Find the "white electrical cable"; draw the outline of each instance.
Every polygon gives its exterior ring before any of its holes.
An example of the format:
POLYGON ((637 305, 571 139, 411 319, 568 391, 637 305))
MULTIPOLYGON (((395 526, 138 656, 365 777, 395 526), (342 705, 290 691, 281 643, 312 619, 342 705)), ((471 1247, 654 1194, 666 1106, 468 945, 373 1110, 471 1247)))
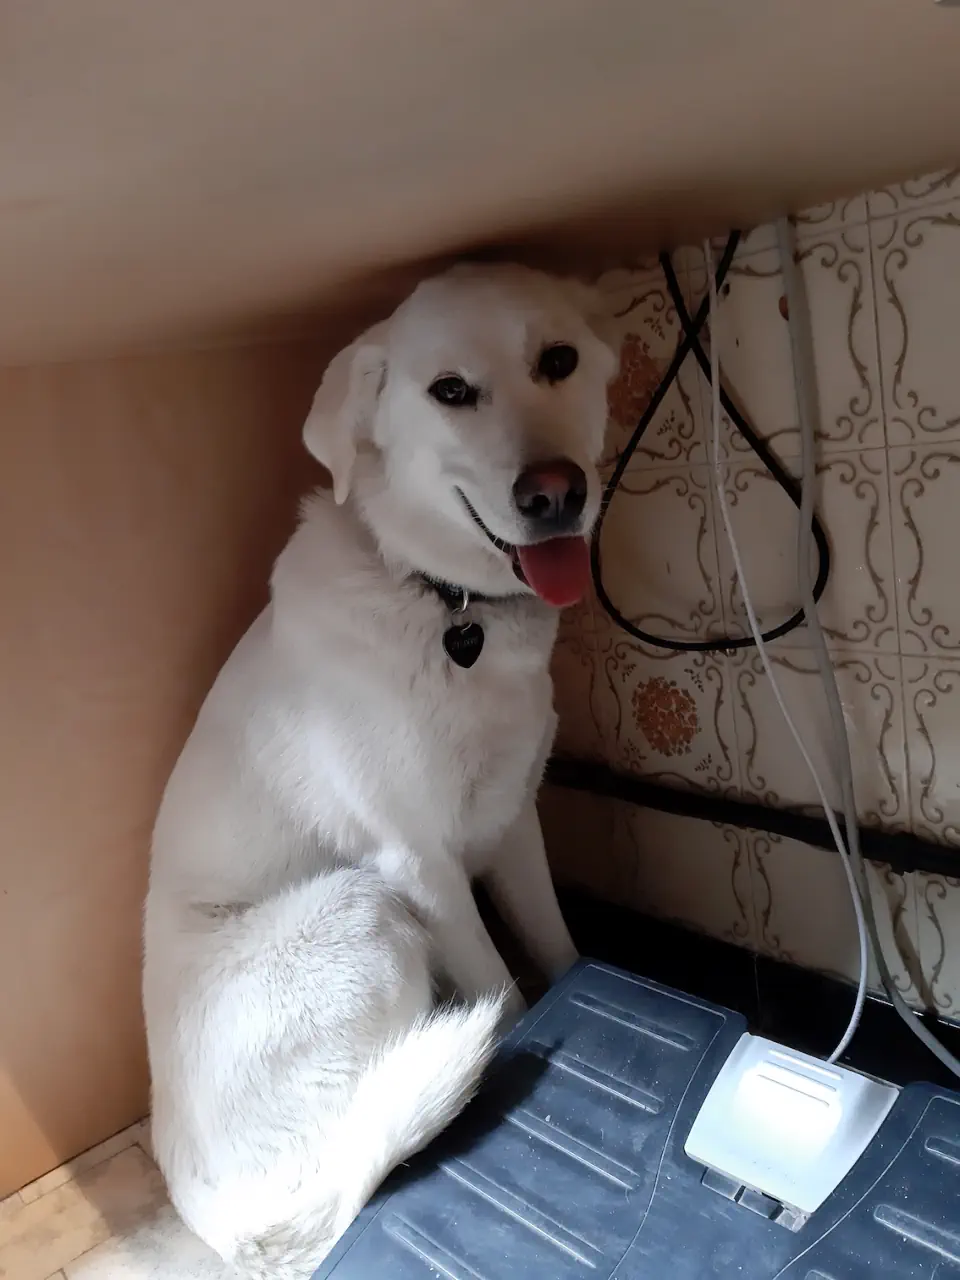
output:
POLYGON ((800 594, 825 692, 833 730, 849 856, 870 941, 884 990, 900 1017, 925 1046, 953 1073, 960 1078, 960 1062, 928 1029, 907 1004, 892 978, 879 936, 860 840, 849 739, 835 676, 814 599, 810 567, 812 551, 812 524, 815 478, 815 448, 818 408, 815 392, 815 371, 810 317, 801 273, 797 265, 793 229, 784 217, 776 225, 786 296, 803 456, 803 487, 798 542, 798 579, 800 594))
POLYGON ((866 996, 869 951, 868 937, 862 901, 853 867, 831 803, 809 752, 787 706, 776 677, 750 596, 742 559, 735 535, 726 494, 724 466, 721 454, 721 396, 718 325, 719 311, 712 248, 707 240, 703 245, 709 285, 710 319, 710 357, 712 405, 712 458, 716 490, 723 523, 730 548, 752 636, 779 709, 811 775, 846 874, 856 917, 859 945, 859 978, 854 1009, 844 1035, 828 1061, 836 1062, 846 1050, 859 1024, 866 996))

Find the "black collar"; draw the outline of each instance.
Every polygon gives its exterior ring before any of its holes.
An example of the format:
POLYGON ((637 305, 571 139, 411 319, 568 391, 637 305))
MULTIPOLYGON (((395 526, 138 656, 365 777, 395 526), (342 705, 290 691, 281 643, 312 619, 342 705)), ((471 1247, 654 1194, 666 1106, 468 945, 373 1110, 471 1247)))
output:
MULTIPOLYGON (((417 578, 437 594, 452 613, 463 614, 470 603, 500 603, 517 598, 514 594, 493 597, 472 591, 465 587, 432 577, 424 573, 418 573, 417 578)), ((484 534, 493 546, 510 557, 514 573, 520 582, 526 584, 526 580, 519 565, 515 548, 495 535, 489 530, 464 493, 458 487, 457 492, 471 518, 484 534)))
POLYGON ((419 581, 435 593, 452 613, 463 613, 471 603, 503 603, 517 598, 516 594, 497 596, 490 596, 430 576, 419 572, 416 576, 419 581))

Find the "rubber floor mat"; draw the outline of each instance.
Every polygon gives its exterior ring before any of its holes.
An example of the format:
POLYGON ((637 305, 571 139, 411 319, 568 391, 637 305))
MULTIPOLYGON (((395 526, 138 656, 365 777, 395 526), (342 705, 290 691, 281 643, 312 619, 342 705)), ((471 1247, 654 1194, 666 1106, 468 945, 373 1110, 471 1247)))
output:
POLYGON ((712 1175, 684 1155, 684 1140, 714 1078, 746 1027, 742 1016, 600 964, 582 961, 526 1017, 502 1048, 481 1094, 438 1141, 391 1177, 316 1274, 316 1280, 704 1280, 709 1277, 770 1280, 960 1280, 960 1095, 920 1084, 904 1089, 871 1145, 827 1202, 801 1225, 775 1201, 712 1175))

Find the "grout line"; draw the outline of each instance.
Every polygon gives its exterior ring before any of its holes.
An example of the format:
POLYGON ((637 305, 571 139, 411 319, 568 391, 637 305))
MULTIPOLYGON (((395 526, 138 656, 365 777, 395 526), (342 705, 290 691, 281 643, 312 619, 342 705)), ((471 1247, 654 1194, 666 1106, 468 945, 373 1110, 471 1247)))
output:
MULTIPOLYGON (((909 724, 903 664, 904 637, 901 628, 899 560, 895 530, 894 488, 891 475, 891 445, 889 433, 884 353, 881 346, 877 270, 877 256, 872 225, 868 219, 867 230, 876 363, 878 374, 878 391, 883 428, 886 492, 889 517, 889 553, 893 574, 889 588, 897 645, 896 663, 898 676, 897 685, 904 744, 904 797, 905 819, 909 829, 914 831, 913 812, 913 792, 909 724)), ((919 934, 915 933, 919 953, 919 934)))
POLYGON ((142 1130, 143 1120, 139 1120, 113 1134, 26 1184, 18 1193, 23 1204, 34 1203, 54 1191, 75 1181, 78 1176, 98 1167, 123 1151, 138 1144, 142 1130))
POLYGON ((138 1145, 153 1163, 156 1163, 153 1149, 150 1117, 147 1117, 139 1123, 140 1133, 136 1145, 138 1145))
POLYGON ((883 430, 883 448, 888 451, 891 446, 888 429, 888 407, 886 401, 886 393, 883 354, 880 341, 880 326, 876 271, 876 249, 872 228, 868 222, 867 226, 868 246, 868 262, 870 273, 870 282, 873 322, 874 344, 878 377, 878 392, 883 430))
POLYGON ((74 1265, 100 1248, 111 1241, 116 1241, 124 1239, 122 1235, 110 1235, 106 1239, 99 1242, 86 1248, 64 1263, 64 1267, 48 1279, 51 1280, 67 1280, 66 1273, 66 1267, 73 1268, 74 1265))
POLYGON ((23 1206, 24 1202, 19 1190, 10 1193, 0 1200, 0 1224, 6 1215, 15 1213, 23 1206))
MULTIPOLYGON (((744 830, 739 833, 743 838, 743 843, 747 860, 748 880, 750 891, 750 912, 752 916, 752 936, 748 943, 749 948, 758 954, 765 952, 765 932, 762 926, 761 891, 772 907, 773 897, 768 878, 761 866, 760 856, 756 848, 756 831, 744 830)), ((758 1011, 760 1002, 758 993, 758 1011)))
MULTIPOLYGON (((937 210, 960 199, 960 182, 957 185, 944 189, 945 194, 940 194, 934 197, 911 199, 908 205, 895 205, 892 209, 874 213, 869 212, 869 196, 879 194, 885 191, 891 191, 890 187, 866 193, 868 214, 867 219, 867 226, 874 222, 886 220, 916 213, 937 210)), ((954 174, 960 174, 960 170, 953 170, 954 174)), ((892 184, 894 188, 904 184, 892 184)))

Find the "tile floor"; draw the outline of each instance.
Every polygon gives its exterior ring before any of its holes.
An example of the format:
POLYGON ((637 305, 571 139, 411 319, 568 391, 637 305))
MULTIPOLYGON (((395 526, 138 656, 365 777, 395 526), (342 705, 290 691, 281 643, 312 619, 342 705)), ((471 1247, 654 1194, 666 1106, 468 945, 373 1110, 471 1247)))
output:
POLYGON ((169 1204, 160 1174, 151 1158, 146 1122, 128 1128, 0 1202, 0 1280, 226 1280, 233 1272, 185 1230, 169 1204))

